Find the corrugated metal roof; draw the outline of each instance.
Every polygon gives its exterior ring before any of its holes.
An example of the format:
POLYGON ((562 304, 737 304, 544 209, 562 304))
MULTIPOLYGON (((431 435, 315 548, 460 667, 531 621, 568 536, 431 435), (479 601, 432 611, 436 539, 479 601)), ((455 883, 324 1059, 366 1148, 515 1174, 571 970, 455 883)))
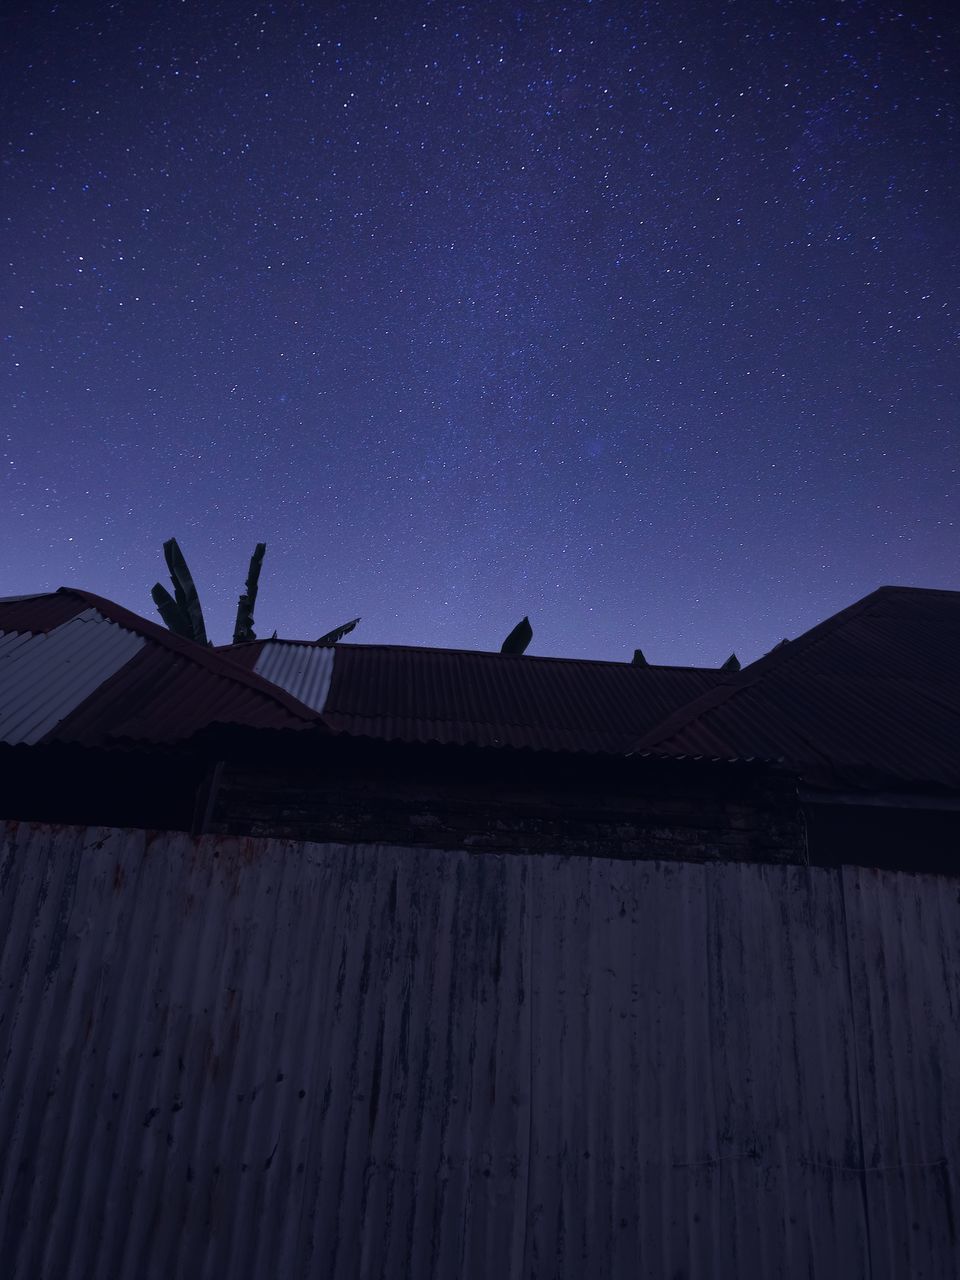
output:
POLYGON ((754 758, 786 761, 814 785, 871 788, 895 786, 960 788, 960 593, 904 588, 882 588, 667 717, 634 745, 639 752, 712 758, 754 758))
POLYGON ((342 643, 333 647, 279 640, 254 642, 221 650, 234 660, 281 685, 323 713, 330 727, 352 735, 394 741, 522 748, 543 751, 624 753, 636 740, 640 731, 726 678, 719 671, 697 668, 637 666, 633 664, 459 650, 342 643))
POLYGON ((403 741, 526 747, 541 750, 625 752, 638 734, 637 726, 650 725, 721 679, 719 672, 688 668, 642 667, 619 663, 460 651, 344 644, 336 646, 333 673, 323 713, 329 726, 352 734, 403 741))
POLYGON ((214 724, 231 724, 257 728, 298 730, 317 726, 317 718, 312 714, 295 716, 256 689, 229 680, 191 662, 188 658, 157 647, 150 647, 99 688, 96 695, 57 728, 56 740, 95 745, 104 739, 159 743, 181 741, 214 724))
POLYGON ((0 655, 9 658, 16 650, 33 642, 35 636, 29 632, 21 633, 12 632, 8 633, 0 631, 0 655))
POLYGON ((261 677, 280 686, 306 705, 319 712, 323 710, 332 674, 335 651, 333 647, 288 642, 266 641, 260 646, 261 650, 253 669, 261 677))
POLYGON ((84 591, 0 603, 0 623, 13 609, 22 633, 41 634, 60 613, 95 608, 100 616, 149 642, 136 662, 118 672, 60 724, 73 739, 88 742, 120 737, 174 742, 213 722, 280 728, 319 723, 348 734, 389 740, 558 750, 786 761, 812 785, 960 788, 960 681, 956 656, 960 642, 960 593, 884 588, 733 676, 717 671, 434 649, 346 644, 330 647, 272 640, 215 651, 195 645, 84 591))
POLYGON ((280 640, 266 639, 261 639, 237 644, 215 646, 216 650, 247 670, 253 670, 267 644, 286 645, 305 645, 309 647, 320 647, 311 642, 306 642, 284 639, 280 640))
POLYGON ((0 601, 0 632, 28 634, 44 633, 63 624, 87 608, 87 602, 76 593, 62 592, 8 598, 0 601))
POLYGON ((183 740, 211 724, 228 723, 267 728, 323 727, 317 713, 273 684, 240 667, 214 651, 182 639, 116 605, 85 592, 64 588, 54 596, 16 602, 16 614, 6 614, 0 601, 0 617, 5 627, 14 620, 19 630, 0 633, 0 741, 29 744, 60 740, 101 746, 122 739, 159 743, 183 740), (68 620, 52 625, 64 613, 68 620))
POLYGON ((4 637, 14 642, 0 649, 0 741, 10 744, 34 744, 50 732, 145 646, 145 639, 106 620, 95 609, 87 609, 49 632, 19 637, 4 637))
POLYGON ((955 880, 848 869, 662 863, 490 855, 8 826, 0 829, 0 1250, 9 1280, 326 1277, 676 1277, 695 1280, 765 1276, 947 1277, 955 1274, 960 1122, 960 912, 955 880))
POLYGON ((23 635, 56 637, 46 652, 65 657, 59 683, 39 691, 17 675, 8 694, 41 726, 29 741, 44 737, 95 745, 109 740, 177 741, 214 722, 278 728, 316 724, 324 707, 329 726, 348 734, 408 742, 432 742, 569 751, 622 752, 649 726, 723 677, 713 671, 391 646, 323 645, 266 640, 216 651, 196 646, 98 596, 63 588, 56 594, 0 603, 0 622, 23 635), (138 636, 136 659, 123 663, 96 647, 70 654, 73 632, 65 629, 80 611, 90 620, 93 609, 108 633, 138 636), (85 693, 70 700, 62 689, 64 683, 85 693))

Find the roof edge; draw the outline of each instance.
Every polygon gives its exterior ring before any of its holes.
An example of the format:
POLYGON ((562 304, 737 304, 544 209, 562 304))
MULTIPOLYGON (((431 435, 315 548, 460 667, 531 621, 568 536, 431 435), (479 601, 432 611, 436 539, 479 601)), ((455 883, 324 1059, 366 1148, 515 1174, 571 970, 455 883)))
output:
POLYGON ((637 671, 677 671, 694 672, 719 676, 720 669, 686 664, 649 663, 644 666, 636 666, 633 661, 543 654, 503 654, 498 651, 417 645, 340 642, 334 644, 322 645, 315 641, 276 637, 265 637, 237 644, 214 646, 215 651, 228 655, 232 652, 248 650, 256 646, 262 646, 270 643, 311 648, 334 648, 340 650, 383 650, 418 653, 443 654, 472 657, 489 657, 499 660, 533 662, 552 662, 627 667, 637 671))
POLYGON ((785 645, 779 645, 738 672, 730 674, 728 679, 674 711, 640 738, 632 749, 631 754, 650 750, 730 699, 737 693, 756 684, 771 671, 792 660, 796 652, 808 649, 847 621, 868 612, 880 600, 900 591, 912 591, 955 596, 960 593, 939 591, 935 589, 881 586, 805 631, 785 645))
POLYGON ((880 601, 898 595, 917 595, 947 597, 960 600, 960 592, 947 589, 885 585, 877 588, 789 641, 788 645, 778 646, 746 666, 738 674, 734 683, 741 687, 751 682, 748 677, 754 676, 759 677, 786 661, 790 661, 798 649, 806 649, 846 622, 867 612, 880 601))
POLYGON ((208 648, 186 639, 108 599, 82 589, 71 587, 60 587, 55 594, 75 596, 97 610, 109 621, 128 630, 133 631, 219 676, 250 688, 270 698, 292 714, 302 719, 328 728, 321 714, 313 710, 281 688, 219 654, 215 647, 208 648))

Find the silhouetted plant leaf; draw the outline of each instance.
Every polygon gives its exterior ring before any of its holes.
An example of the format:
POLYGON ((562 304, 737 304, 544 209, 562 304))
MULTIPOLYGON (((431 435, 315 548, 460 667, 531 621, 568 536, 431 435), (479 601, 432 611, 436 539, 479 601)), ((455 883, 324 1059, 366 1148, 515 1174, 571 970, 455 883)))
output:
POLYGON ((501 653, 514 654, 523 654, 532 639, 533 631, 528 617, 524 617, 509 634, 504 641, 501 648, 501 653))
POLYGON ((247 642, 256 639, 254 629, 254 612, 261 568, 266 549, 266 543, 258 543, 251 557, 244 593, 239 596, 233 639, 234 644, 247 642))
MULTIPOLYGON (((151 595, 165 625, 174 633, 204 645, 211 644, 207 637, 203 615, 196 587, 184 557, 175 538, 171 538, 162 545, 174 592, 173 597, 159 582, 152 588, 151 595)), ((250 560, 244 592, 239 596, 232 643, 239 644, 255 640, 254 613, 259 585, 259 579, 266 548, 266 543, 257 543, 250 560)), ((316 643, 323 645, 335 645, 361 622, 359 616, 324 634, 316 643)), ((275 630, 271 638, 276 640, 277 634, 275 630)))
POLYGON ((189 623, 190 631, 188 637, 203 645, 208 644, 202 611, 198 595, 191 573, 175 538, 171 538, 163 544, 164 554, 174 588, 176 604, 189 623))
POLYGON ((353 631, 360 621, 360 618, 356 618, 332 630, 321 637, 315 643, 319 645, 334 645, 347 634, 353 631))
POLYGON ((167 590, 158 581, 151 590, 151 594, 162 620, 168 629, 177 634, 189 639, 193 638, 190 621, 167 590))

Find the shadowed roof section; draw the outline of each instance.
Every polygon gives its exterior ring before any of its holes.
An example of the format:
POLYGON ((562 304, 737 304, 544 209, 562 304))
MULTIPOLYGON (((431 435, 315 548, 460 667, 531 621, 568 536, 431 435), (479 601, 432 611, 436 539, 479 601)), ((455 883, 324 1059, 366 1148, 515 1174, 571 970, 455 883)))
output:
POLYGON ((272 678, 289 680, 285 687, 323 711, 324 720, 333 729, 352 735, 391 741, 522 748, 545 751, 600 752, 623 754, 643 731, 723 679, 720 672, 696 668, 641 666, 623 663, 398 646, 339 644, 333 648, 272 639, 226 649, 232 658, 272 678))
POLYGON ((75 742, 92 747, 124 741, 163 743, 182 741, 214 723, 276 729, 323 728, 320 716, 283 689, 236 665, 217 652, 178 636, 97 595, 63 587, 57 593, 0 601, 0 740, 8 743, 75 742))
POLYGON ((88 607, 81 593, 62 589, 58 592, 0 598, 0 632, 26 635, 45 634, 80 614, 88 607))
POLYGON ((811 786, 876 789, 892 786, 960 791, 960 592, 901 587, 882 587, 668 716, 633 745, 636 752, 679 757, 781 761, 796 769, 811 786))

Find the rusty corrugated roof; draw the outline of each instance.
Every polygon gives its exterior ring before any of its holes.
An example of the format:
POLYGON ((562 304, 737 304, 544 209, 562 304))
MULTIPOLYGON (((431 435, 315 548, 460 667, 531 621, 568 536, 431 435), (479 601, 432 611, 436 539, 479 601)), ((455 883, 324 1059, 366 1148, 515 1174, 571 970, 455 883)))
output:
MULTIPOLYGON (((395 646, 341 644, 333 648, 287 641, 262 641, 216 651, 194 645, 101 598, 79 591, 0 602, 0 633, 14 634, 17 645, 0 649, 8 671, 33 650, 35 655, 85 610, 147 642, 143 650, 60 717, 51 733, 90 743, 104 737, 173 742, 213 722, 279 728, 320 723, 347 734, 396 741, 526 748, 545 751, 628 752, 706 758, 784 761, 812 784, 878 788, 892 784, 960 789, 960 675, 960 593, 885 587, 735 675, 709 670, 395 646)), ((38 704, 30 709, 39 725, 50 712, 38 704)))
POLYGON ((61 625, 88 607, 78 592, 60 592, 11 597, 0 599, 0 632, 22 634, 43 634, 61 625))
POLYGON ((624 663, 399 646, 344 644, 328 647, 285 641, 259 641, 222 650, 265 677, 273 679, 322 713, 329 726, 347 734, 394 741, 522 748, 546 751, 625 752, 640 732, 724 678, 720 672, 696 668, 639 666, 624 663))
POLYGON ((378 646, 339 645, 324 710, 329 725, 352 733, 406 740, 522 746, 544 749, 623 752, 629 747, 637 724, 650 724, 717 682, 718 672, 687 668, 643 667, 620 663, 501 654, 378 646))
POLYGON ((276 729, 317 727, 322 718, 283 689, 238 666, 215 651, 192 643, 92 593, 62 587, 56 594, 0 602, 0 741, 27 744, 58 741, 103 745, 122 740, 157 743, 181 741, 212 724, 225 723, 276 729))
POLYGON ((642 862, 415 850, 9 824, 0 825, 0 1252, 4 1280, 271 1280, 292 1277, 470 1280, 800 1277, 949 1278, 957 1273, 956 1181, 960 1158, 960 914, 955 879, 845 868, 642 862))
POLYGON ((666 718, 634 744, 637 752, 719 759, 783 760, 815 785, 878 789, 891 785, 960 789, 960 593, 900 587, 884 587, 771 653, 666 718))

